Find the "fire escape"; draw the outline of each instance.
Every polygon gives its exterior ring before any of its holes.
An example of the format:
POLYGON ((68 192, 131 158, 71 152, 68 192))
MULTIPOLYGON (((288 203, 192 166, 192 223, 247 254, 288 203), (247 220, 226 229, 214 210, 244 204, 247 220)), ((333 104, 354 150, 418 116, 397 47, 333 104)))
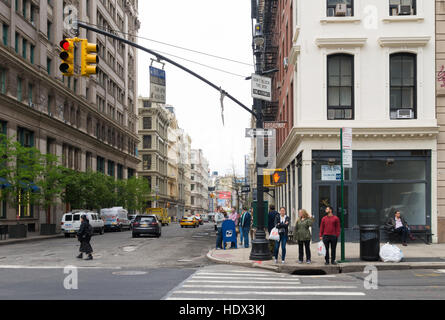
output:
MULTIPOLYGON (((263 70, 266 71, 274 69, 279 67, 277 62, 278 50, 278 35, 276 31, 276 23, 278 7, 278 0, 259 0, 258 7, 258 18, 257 22, 261 24, 263 29, 263 33, 265 38, 264 49, 264 53, 263 70)), ((272 94, 273 100, 272 102, 264 101, 263 110, 264 121, 275 121, 277 117, 278 107, 278 95, 276 89, 276 75, 272 74, 273 82, 272 94)))

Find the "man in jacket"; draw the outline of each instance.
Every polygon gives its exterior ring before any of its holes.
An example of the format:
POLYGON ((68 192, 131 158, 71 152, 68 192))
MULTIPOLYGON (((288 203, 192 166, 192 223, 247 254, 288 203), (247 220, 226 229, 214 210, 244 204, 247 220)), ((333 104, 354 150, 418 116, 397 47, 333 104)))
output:
POLYGON ((91 260, 93 259, 92 254, 93 250, 90 244, 90 240, 93 232, 92 228, 86 215, 82 215, 81 218, 81 225, 77 235, 80 242, 80 250, 79 248, 80 253, 78 257, 76 258, 82 259, 83 255, 85 252, 88 256, 86 260, 91 260))
POLYGON ((384 227, 384 228, 390 232, 394 232, 400 235, 401 235, 402 240, 402 244, 403 246, 407 246, 407 245, 406 241, 408 236, 409 236, 411 240, 416 240, 415 239, 411 234, 406 220, 401 215, 400 211, 396 211, 394 215, 394 217, 389 217, 384 227))
POLYGON ((249 212, 247 207, 243 207, 243 213, 241 217, 240 225, 240 229, 242 229, 242 233, 243 237, 244 247, 247 248, 249 247, 249 233, 251 225, 251 222, 252 218, 250 213, 249 212))
POLYGON ((326 248, 325 265, 329 265, 329 247, 331 247, 331 264, 336 266, 336 247, 338 239, 340 235, 340 220, 337 216, 333 215, 332 207, 327 206, 325 212, 328 214, 322 219, 320 227, 320 240, 322 240, 326 248))
MULTIPOLYGON (((280 214, 275 210, 275 206, 274 205, 270 205, 269 207, 268 220, 268 232, 270 236, 271 231, 275 226, 275 218, 280 214)), ((274 253, 275 241, 273 240, 269 240, 269 248, 272 254, 274 253)))

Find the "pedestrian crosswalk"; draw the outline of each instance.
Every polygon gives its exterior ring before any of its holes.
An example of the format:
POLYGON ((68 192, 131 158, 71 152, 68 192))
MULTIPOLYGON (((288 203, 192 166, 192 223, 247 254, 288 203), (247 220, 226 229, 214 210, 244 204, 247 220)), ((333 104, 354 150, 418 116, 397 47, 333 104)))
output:
POLYGON ((366 294, 357 285, 351 284, 344 284, 340 281, 332 281, 334 276, 317 276, 313 277, 292 275, 263 270, 248 269, 240 267, 223 268, 219 267, 215 268, 210 266, 199 270, 170 292, 164 299, 169 300, 266 300, 280 299, 278 300, 311 298, 318 297, 335 298, 364 297, 366 294))

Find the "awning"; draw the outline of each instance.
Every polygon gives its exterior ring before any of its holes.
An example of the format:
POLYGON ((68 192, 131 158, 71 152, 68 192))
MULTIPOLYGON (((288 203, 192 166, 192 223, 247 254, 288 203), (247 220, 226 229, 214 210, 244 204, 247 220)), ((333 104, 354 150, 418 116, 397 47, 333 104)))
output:
POLYGON ((39 192, 40 190, 40 188, 33 182, 24 182, 20 181, 19 183, 24 191, 39 192))
POLYGON ((1 178, 0 176, 0 187, 1 189, 8 188, 12 186, 5 178, 1 178))

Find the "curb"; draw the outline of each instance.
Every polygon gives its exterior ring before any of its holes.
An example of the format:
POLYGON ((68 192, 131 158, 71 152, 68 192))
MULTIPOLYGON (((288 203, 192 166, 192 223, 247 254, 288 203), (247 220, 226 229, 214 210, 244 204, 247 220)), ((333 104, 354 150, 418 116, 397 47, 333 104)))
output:
POLYGON ((28 238, 16 239, 0 240, 0 246, 5 245, 15 244, 24 243, 35 241, 47 240, 59 238, 63 238, 64 236, 64 234, 59 234, 61 235, 56 235, 37 237, 28 238))
POLYGON ((366 266, 373 266, 382 271, 401 270, 436 269, 445 269, 445 262, 440 262, 428 263, 422 262, 408 263, 404 262, 396 264, 394 263, 389 263, 383 264, 383 262, 377 262, 373 264, 372 262, 357 263, 352 265, 348 264, 340 264, 337 266, 325 266, 305 265, 299 266, 285 265, 269 266, 253 261, 246 262, 240 261, 234 261, 223 259, 219 259, 212 256, 213 251, 209 251, 206 258, 217 264, 224 264, 263 269, 280 273, 292 273, 300 271, 305 271, 316 270, 325 272, 327 275, 332 274, 348 273, 363 272, 366 266))

